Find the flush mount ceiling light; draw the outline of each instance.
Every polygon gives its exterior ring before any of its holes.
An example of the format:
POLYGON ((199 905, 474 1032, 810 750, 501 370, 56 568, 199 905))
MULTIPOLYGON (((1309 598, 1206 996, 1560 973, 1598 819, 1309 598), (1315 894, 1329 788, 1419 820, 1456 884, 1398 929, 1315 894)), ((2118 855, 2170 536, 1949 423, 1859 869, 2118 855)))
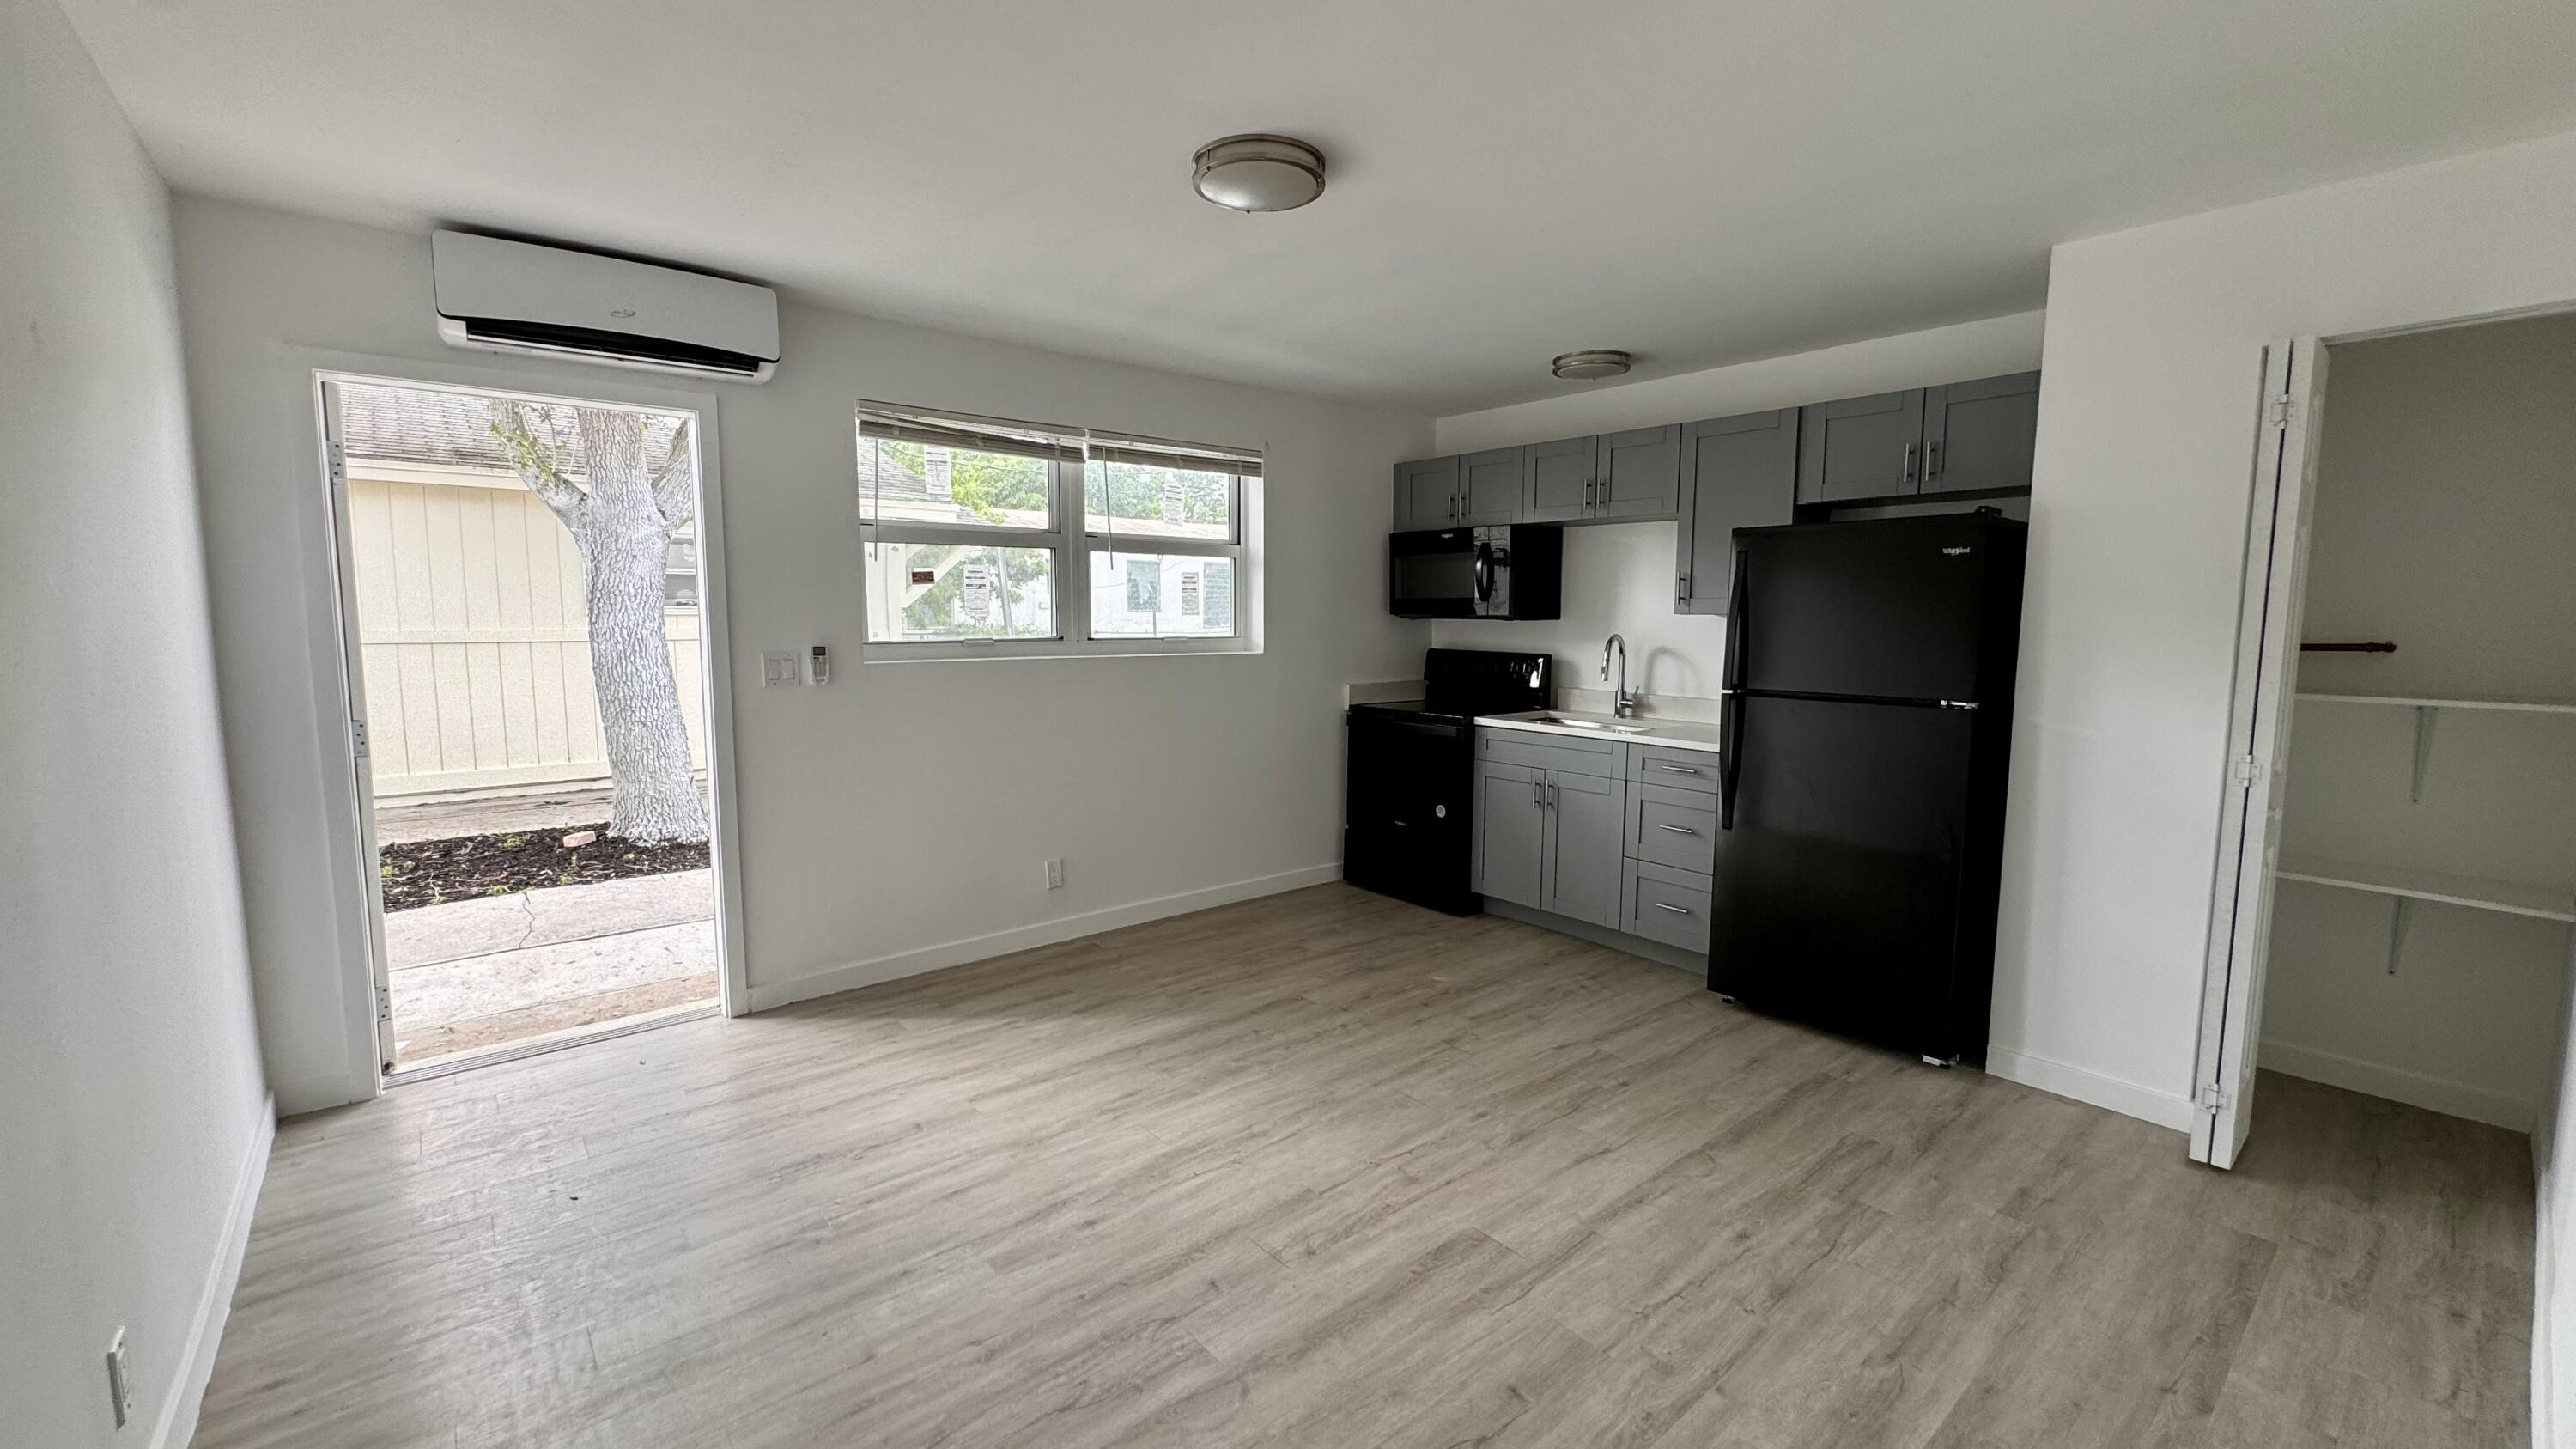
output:
POLYGON ((1571 352, 1557 356, 1552 363, 1552 374, 1560 379, 1587 380, 1618 376, 1628 372, 1632 365, 1632 355, 1625 351, 1604 349, 1571 352))
POLYGON ((1224 137, 1201 148, 1194 156, 1193 186, 1204 199, 1241 212, 1274 212, 1297 208, 1316 200, 1325 187, 1325 161, 1316 147, 1290 137, 1255 133, 1224 137))

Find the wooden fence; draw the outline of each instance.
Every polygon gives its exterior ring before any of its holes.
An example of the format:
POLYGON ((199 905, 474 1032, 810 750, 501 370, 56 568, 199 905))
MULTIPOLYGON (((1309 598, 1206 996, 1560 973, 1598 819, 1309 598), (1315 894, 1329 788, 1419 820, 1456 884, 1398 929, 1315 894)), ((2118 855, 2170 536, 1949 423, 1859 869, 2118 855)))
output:
MULTIPOLYGON (((583 600, 583 565, 566 528, 514 478, 456 470, 452 480, 413 481, 364 476, 353 459, 348 499, 374 787, 379 797, 606 779, 608 774, 592 679, 583 600)), ((665 629, 695 766, 705 768, 700 619, 694 606, 668 610, 665 629)), ((413 480, 433 470, 405 468, 413 480)))

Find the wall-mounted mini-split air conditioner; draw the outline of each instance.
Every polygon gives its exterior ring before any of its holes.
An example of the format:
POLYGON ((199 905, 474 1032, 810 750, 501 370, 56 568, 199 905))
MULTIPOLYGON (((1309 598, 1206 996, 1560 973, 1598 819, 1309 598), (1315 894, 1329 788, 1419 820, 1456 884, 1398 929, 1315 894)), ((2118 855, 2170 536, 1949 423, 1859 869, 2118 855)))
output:
POLYGON ((599 364, 757 383, 770 378, 780 355, 776 295, 769 289, 705 274, 442 229, 432 235, 435 301, 440 335, 451 346, 486 351, 541 354, 599 364))

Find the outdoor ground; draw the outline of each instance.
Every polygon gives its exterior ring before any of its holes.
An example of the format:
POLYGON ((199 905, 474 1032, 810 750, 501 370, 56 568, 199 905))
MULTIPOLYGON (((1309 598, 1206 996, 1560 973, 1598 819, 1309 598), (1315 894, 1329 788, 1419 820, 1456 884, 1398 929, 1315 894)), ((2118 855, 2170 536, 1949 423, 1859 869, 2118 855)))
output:
MULTIPOLYGON (((398 1070, 546 1036, 709 1003, 717 997, 711 874, 701 866, 578 884, 469 895, 415 908, 396 909, 390 879, 385 924, 398 1070)), ((560 853, 559 837, 607 818, 606 788, 380 806, 377 829, 387 860, 420 859, 424 843, 524 835, 548 853, 560 853)), ((637 853, 611 839, 577 852, 598 861, 637 853)))

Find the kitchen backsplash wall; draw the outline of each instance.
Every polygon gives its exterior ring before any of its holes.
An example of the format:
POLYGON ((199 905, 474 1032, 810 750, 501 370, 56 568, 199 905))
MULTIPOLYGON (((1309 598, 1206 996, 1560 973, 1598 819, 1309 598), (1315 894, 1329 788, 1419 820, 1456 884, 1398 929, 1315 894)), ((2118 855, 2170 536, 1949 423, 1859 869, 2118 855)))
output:
POLYGON ((1621 632, 1627 644, 1629 689, 1643 697, 1649 712, 1703 715, 1718 696, 1726 625, 1720 617, 1674 613, 1676 538, 1672 521, 1571 527, 1565 530, 1561 618, 1551 621, 1443 620, 1434 626, 1432 643, 1441 647, 1544 651, 1553 655, 1559 690, 1601 691, 1599 699, 1559 699, 1564 708, 1606 708, 1609 685, 1598 678, 1604 642, 1611 632, 1621 632))

